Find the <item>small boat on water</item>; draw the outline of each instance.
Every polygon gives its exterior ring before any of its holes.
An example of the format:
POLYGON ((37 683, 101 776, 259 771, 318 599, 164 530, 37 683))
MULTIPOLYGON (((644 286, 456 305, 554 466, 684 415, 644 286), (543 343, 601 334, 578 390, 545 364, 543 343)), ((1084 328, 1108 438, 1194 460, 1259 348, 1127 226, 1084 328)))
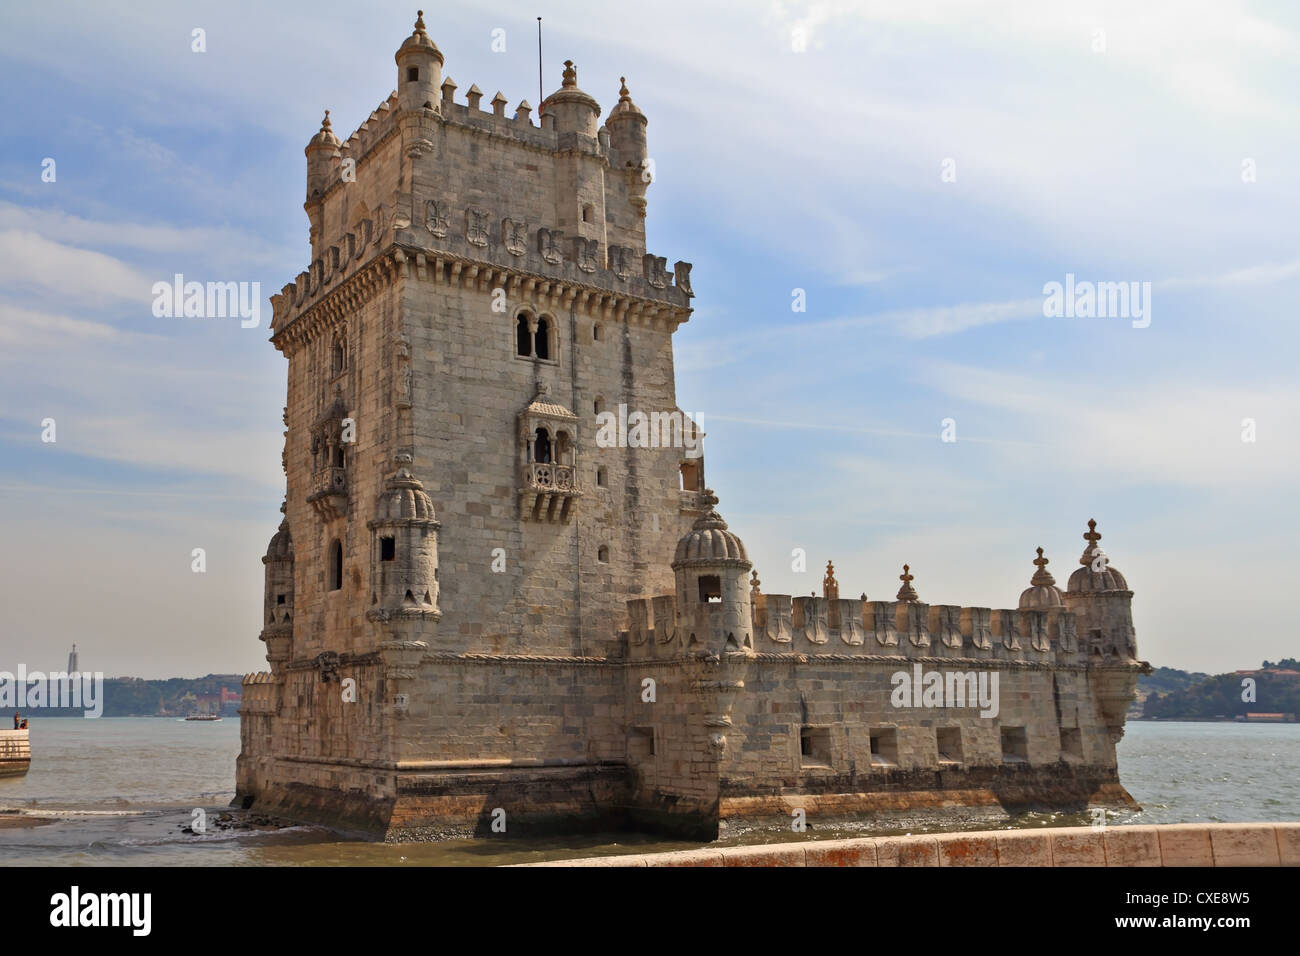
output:
POLYGON ((28 729, 0 730, 0 777, 11 776, 25 775, 30 767, 31 755, 28 729))
POLYGON ((210 714, 192 714, 183 719, 187 721, 202 721, 206 722, 219 721, 222 719, 220 715, 210 714))

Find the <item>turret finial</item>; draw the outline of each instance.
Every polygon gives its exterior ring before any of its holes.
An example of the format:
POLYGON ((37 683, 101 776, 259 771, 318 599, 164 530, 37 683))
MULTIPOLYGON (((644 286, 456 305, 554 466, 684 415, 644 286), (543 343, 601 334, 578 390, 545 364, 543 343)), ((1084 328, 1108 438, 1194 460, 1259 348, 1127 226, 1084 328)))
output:
POLYGON ((577 70, 572 60, 565 60, 564 66, 562 86, 566 88, 576 88, 577 84, 577 70))
POLYGON ((760 587, 761 582, 758 577, 756 570, 751 572, 751 598, 757 597, 761 594, 760 587))
POLYGON ((331 122, 329 118, 330 112, 328 108, 324 112, 324 117, 322 122, 321 131, 327 131, 331 130, 331 122))
POLYGON ((426 26, 423 19, 423 10, 417 10, 417 19, 414 26, 414 32, 417 34, 425 34, 426 30, 426 26))
POLYGON ((1089 519, 1088 523, 1089 531, 1082 536, 1088 542, 1080 559, 1079 563, 1082 565, 1090 565, 1100 550, 1098 543, 1103 536, 1095 530, 1097 522, 1093 519, 1089 519))
POLYGON ((823 582, 823 597, 829 600, 838 599, 838 585, 834 573, 833 562, 828 560, 826 573, 823 582))
POLYGON ((626 77, 620 77, 621 87, 619 92, 620 96, 620 102, 631 102, 630 97, 630 93, 626 85, 626 77))
POLYGON ((903 583, 897 595, 897 600, 905 602, 917 602, 919 598, 916 590, 912 587, 911 583, 914 578, 910 573, 910 566, 907 564, 903 564, 903 574, 898 577, 903 583))
POLYGON ((1055 586, 1055 580, 1053 575, 1046 570, 1046 565, 1050 562, 1044 556, 1044 549, 1041 547, 1037 547, 1037 557, 1032 563, 1038 568, 1031 579, 1031 585, 1036 587, 1051 586, 1055 586))

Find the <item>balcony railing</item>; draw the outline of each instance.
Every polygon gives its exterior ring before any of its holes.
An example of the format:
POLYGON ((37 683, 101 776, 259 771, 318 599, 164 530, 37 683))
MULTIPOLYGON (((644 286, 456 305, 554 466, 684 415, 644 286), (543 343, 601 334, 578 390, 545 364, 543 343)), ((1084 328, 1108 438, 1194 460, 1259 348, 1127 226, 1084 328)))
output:
POLYGON ((529 462, 525 467, 525 479, 531 489, 562 493, 573 492, 575 488, 575 466, 550 463, 529 462))

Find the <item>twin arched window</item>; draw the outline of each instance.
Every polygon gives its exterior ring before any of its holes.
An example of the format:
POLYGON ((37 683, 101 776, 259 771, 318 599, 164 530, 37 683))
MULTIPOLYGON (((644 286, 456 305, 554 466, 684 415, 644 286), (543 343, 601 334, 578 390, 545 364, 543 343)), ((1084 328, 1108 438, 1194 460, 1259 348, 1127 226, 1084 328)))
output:
POLYGON ((538 317, 533 324, 526 313, 519 313, 516 322, 516 354, 520 357, 530 357, 550 361, 552 352, 552 323, 548 317, 538 317))

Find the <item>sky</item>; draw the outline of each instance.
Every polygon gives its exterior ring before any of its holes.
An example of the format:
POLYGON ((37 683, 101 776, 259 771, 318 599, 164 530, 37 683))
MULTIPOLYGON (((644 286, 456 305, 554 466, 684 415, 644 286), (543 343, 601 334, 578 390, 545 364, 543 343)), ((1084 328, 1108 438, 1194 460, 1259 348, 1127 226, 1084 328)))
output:
MULTIPOLYGON (((677 402, 704 424, 707 479, 769 593, 819 593, 825 561, 834 559, 842 594, 892 600, 905 561, 923 602, 1014 608, 1041 545, 1062 588, 1081 555, 1088 518, 1131 587, 1140 656, 1156 665, 1220 672, 1300 654, 1290 612, 1299 562, 1300 350, 1300 8, 1281 2, 761 2, 659 3, 630 15, 617 3, 474 3, 426 9, 426 24, 458 86, 538 103, 536 17, 543 16, 545 89, 557 88, 564 58, 607 113, 623 76, 650 125, 649 250, 694 263, 695 314, 675 335, 677 402), (1045 315, 1046 288, 1073 281, 1138 283, 1146 315, 1045 315)), ((151 286, 178 273, 200 281, 258 281, 267 297, 308 265, 304 148, 326 107, 342 139, 396 87, 395 50, 411 31, 415 5, 391 3, 146 3, 5 4, 0 22, 0 543, 0 670, 61 666, 75 641, 83 669, 153 678, 265 669, 259 633, 264 554, 284 491, 280 455, 286 367, 261 320, 155 318, 151 286)))

